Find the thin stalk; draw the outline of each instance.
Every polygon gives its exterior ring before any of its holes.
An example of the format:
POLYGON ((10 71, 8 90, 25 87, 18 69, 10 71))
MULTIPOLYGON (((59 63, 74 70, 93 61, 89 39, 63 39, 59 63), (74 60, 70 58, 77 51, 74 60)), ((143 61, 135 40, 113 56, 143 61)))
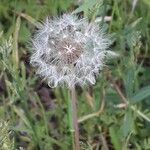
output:
POLYGON ((72 139, 73 150, 80 150, 79 137, 78 121, 77 118, 77 106, 76 108, 77 101, 76 97, 75 88, 72 88, 70 91, 69 95, 71 96, 68 98, 68 103, 69 123, 71 133, 72 139))

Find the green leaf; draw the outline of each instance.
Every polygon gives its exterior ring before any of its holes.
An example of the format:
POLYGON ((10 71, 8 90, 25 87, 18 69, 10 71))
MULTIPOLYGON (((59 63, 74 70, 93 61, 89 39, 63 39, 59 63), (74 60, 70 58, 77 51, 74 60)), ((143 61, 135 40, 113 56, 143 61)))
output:
POLYGON ((148 86, 143 88, 131 98, 131 102, 134 103, 135 103, 139 102, 143 100, 149 96, 150 96, 150 86, 148 86))
POLYGON ((82 12, 82 11, 87 13, 90 8, 91 10, 94 6, 94 5, 98 4, 98 1, 100 4, 101 0, 100 2, 97 0, 91 0, 93 1, 89 0, 86 0, 85 2, 74 11, 71 13, 76 14, 78 14, 76 13, 82 12))
POLYGON ((148 0, 143 0, 143 1, 146 5, 150 7, 150 1, 148 0))
POLYGON ((135 75, 134 67, 132 66, 128 68, 127 73, 124 78, 124 81, 126 92, 127 97, 129 98, 133 96, 134 87, 135 75))
POLYGON ((127 110, 127 111, 124 118, 123 124, 120 129, 120 135, 124 137, 122 138, 126 138, 131 131, 133 131, 133 122, 134 124, 133 120, 134 118, 132 113, 131 110, 127 110))
POLYGON ((119 137, 116 131, 118 130, 118 129, 114 127, 110 127, 109 130, 110 135, 112 144, 114 145, 114 149, 117 150, 121 150, 121 142, 119 137))

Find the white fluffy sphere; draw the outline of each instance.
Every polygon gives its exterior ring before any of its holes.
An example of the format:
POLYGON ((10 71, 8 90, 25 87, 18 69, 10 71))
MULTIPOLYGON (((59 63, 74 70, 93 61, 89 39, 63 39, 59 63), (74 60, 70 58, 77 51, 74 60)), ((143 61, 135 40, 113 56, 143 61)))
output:
POLYGON ((71 14, 65 14, 59 18, 51 19, 47 18, 44 23, 39 23, 37 31, 32 40, 32 46, 33 52, 31 58, 31 64, 37 68, 37 73, 44 78, 47 79, 48 83, 51 87, 55 87, 58 85, 65 85, 70 88, 76 85, 83 86, 89 84, 95 84, 95 78, 99 73, 102 69, 105 64, 105 60, 108 56, 112 56, 116 54, 108 49, 111 43, 110 38, 103 31, 99 26, 98 23, 92 22, 94 23, 90 23, 84 18, 80 19, 76 16, 71 14))

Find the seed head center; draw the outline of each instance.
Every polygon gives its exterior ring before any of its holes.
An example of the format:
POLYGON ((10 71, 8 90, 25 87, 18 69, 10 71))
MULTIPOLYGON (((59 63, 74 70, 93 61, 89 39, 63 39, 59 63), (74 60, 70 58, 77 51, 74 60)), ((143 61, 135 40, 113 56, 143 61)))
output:
POLYGON ((64 38, 64 39, 58 42, 56 46, 56 47, 58 51, 59 57, 60 55, 60 60, 61 60, 66 64, 71 64, 75 62, 80 56, 83 51, 83 49, 81 45, 81 44, 78 43, 72 39, 68 38, 64 38))
POLYGON ((71 45, 67 45, 63 48, 67 50, 66 53, 72 53, 76 50, 75 47, 74 47, 71 45))

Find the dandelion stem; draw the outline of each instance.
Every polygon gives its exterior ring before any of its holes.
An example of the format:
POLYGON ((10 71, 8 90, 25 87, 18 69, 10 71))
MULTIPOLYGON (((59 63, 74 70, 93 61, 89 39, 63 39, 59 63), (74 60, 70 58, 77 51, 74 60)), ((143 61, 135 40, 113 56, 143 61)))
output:
POLYGON ((72 138, 73 150, 80 150, 79 137, 79 132, 77 118, 77 109, 76 105, 77 101, 76 97, 75 88, 72 88, 70 91, 70 99, 68 99, 69 111, 69 117, 70 129, 72 138))

